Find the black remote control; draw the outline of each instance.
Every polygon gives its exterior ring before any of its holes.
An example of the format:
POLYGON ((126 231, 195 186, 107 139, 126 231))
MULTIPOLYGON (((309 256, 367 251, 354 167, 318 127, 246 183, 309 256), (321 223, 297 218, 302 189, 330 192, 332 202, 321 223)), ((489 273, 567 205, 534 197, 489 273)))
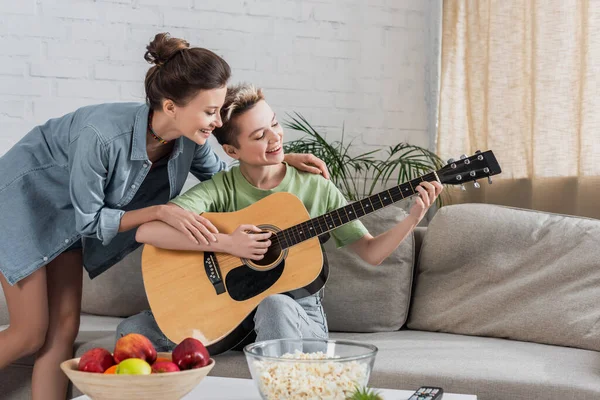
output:
POLYGON ((439 387, 424 387, 419 388, 408 400, 441 400, 443 395, 443 389, 439 387))

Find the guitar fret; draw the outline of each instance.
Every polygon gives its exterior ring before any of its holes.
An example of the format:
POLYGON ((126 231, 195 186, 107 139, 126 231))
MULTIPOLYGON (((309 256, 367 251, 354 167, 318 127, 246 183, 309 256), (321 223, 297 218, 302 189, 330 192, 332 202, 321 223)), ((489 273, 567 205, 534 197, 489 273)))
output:
POLYGON ((316 230, 314 226, 314 219, 310 219, 312 220, 309 220, 310 224, 308 227, 308 231, 309 231, 311 237, 313 237, 317 236, 317 234, 316 230))
POLYGON ((279 244, 281 249, 285 249, 285 248, 289 247, 287 242, 283 236, 283 232, 285 231, 281 231, 275 234, 275 239, 272 240, 274 241, 276 240, 279 244))
POLYGON ((313 229, 315 236, 318 236, 323 233, 322 226, 322 221, 321 223, 322 218, 321 216, 319 217, 314 219, 313 228, 313 229))
POLYGON ((386 190, 388 198, 384 197, 384 199, 390 198, 388 199, 390 200, 388 204, 392 204, 394 202, 393 199, 393 198, 389 189, 387 190, 386 190))
POLYGON ((303 241, 307 239, 306 234, 306 223, 304 222, 298 225, 298 235, 300 239, 300 241, 303 241))
POLYGON ((326 214, 325 216, 326 228, 327 231, 334 228, 333 219, 332 219, 330 214, 326 214), (328 216, 330 220, 330 221, 327 220, 328 216))
POLYGON ((350 208, 349 216, 351 220, 354 220, 358 218, 354 205, 354 203, 352 203, 346 206, 350 208))
POLYGON ((291 230, 291 232, 293 239, 293 244, 295 245, 299 243, 298 236, 297 238, 297 233, 293 227, 291 230))
POLYGON ((341 215, 339 209, 336 209, 335 211, 337 214, 337 216, 340 222, 339 224, 340 226, 344 224, 349 221, 344 221, 342 214, 341 215))
POLYGON ((289 229, 286 229, 281 232, 283 232, 285 237, 286 237, 286 241, 289 247, 293 246, 293 243, 291 239, 289 229))
POLYGON ((355 202, 354 204, 358 203, 360 206, 361 207, 360 210, 362 213, 361 215, 361 213, 356 211, 356 208, 355 211, 357 213, 357 217, 360 217, 366 214, 363 206, 361 202, 359 201, 355 202))
POLYGON ((335 228, 339 226, 339 222, 338 224, 335 219, 335 214, 334 216, 333 212, 330 212, 329 217, 330 215, 330 225, 334 226, 332 227, 334 228, 329 227, 329 229, 331 229, 335 228))
POLYGON ((385 206, 382 200, 380 193, 377 194, 377 195, 380 205, 379 209, 380 208, 386 207, 385 206))
MULTIPOLYGON (((340 213, 340 219, 341 219, 343 223, 347 223, 351 220, 350 219, 347 212, 346 207, 347 206, 345 206, 341 208, 343 211, 343 213, 340 213)), ((339 211, 338 212, 339 214, 339 211)))
POLYGON ((371 212, 373 211, 373 207, 369 197, 368 196, 366 200, 370 203, 368 204, 367 205, 365 201, 365 204, 366 206, 368 211, 371 212))

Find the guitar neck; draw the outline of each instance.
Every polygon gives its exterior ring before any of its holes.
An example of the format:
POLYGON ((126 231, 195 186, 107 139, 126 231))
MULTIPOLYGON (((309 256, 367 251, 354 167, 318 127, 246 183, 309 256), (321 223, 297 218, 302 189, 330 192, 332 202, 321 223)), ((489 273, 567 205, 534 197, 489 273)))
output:
POLYGON ((432 172, 402 184, 352 203, 323 215, 311 219, 278 232, 276 235, 282 249, 286 249, 304 241, 326 233, 337 228, 387 206, 411 196, 417 193, 416 188, 420 183, 425 181, 430 182, 439 180, 435 172, 432 172))

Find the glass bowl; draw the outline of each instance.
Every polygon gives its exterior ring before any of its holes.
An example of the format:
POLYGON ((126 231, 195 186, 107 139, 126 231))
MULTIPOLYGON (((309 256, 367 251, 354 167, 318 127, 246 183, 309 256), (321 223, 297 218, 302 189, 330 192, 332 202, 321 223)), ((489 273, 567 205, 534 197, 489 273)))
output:
POLYGON ((367 386, 378 350, 376 346, 353 341, 326 339, 279 339, 258 342, 245 346, 244 351, 251 374, 263 399, 272 400, 302 398, 321 398, 344 399, 352 393, 357 387, 361 388, 367 386))

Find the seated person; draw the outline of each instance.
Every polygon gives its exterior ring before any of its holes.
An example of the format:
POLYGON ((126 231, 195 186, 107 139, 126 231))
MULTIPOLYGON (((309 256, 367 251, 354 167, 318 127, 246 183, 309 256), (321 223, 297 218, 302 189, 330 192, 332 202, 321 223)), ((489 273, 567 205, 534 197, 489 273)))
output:
MULTIPOLYGON (((283 130, 273 111, 267 103, 261 90, 246 84, 229 87, 221 113, 223 126, 212 131, 227 154, 238 161, 239 165, 227 171, 222 171, 195 186, 169 203, 173 207, 181 207, 199 214, 206 212, 233 212, 246 207, 273 193, 283 191, 293 193, 303 202, 311 219, 346 205, 346 199, 332 182, 318 175, 301 172, 283 162, 283 130)), ((296 300, 284 294, 270 295, 259 304, 254 317, 254 327, 257 341, 281 338, 328 338, 326 317, 321 304, 322 290, 314 295, 296 300)), ((366 262, 376 266, 392 253, 417 225, 442 190, 440 182, 422 182, 416 189, 419 194, 407 217, 391 229, 376 237, 371 236, 359 220, 348 223, 330 232, 338 247, 347 245, 366 262)), ((135 238, 140 242, 167 249, 223 252, 242 258, 260 260, 268 249, 270 233, 262 233, 256 226, 242 225, 231 234, 216 233, 217 241, 207 245, 193 242, 180 231, 161 221, 153 221, 139 227, 135 238)), ((121 322, 117 329, 117 337, 130 333, 141 333, 150 339, 158 351, 170 351, 176 345, 162 334, 150 311, 145 311, 121 322)))

